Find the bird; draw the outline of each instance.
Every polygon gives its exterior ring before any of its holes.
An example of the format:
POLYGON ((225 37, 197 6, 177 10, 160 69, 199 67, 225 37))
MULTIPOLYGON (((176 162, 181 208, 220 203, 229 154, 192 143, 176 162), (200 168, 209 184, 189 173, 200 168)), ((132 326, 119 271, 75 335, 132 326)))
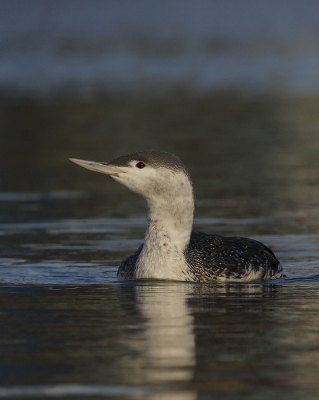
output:
POLYGON ((138 150, 131 153, 106 162, 99 162, 70 158, 71 161, 89 170, 106 174, 146 199, 148 208, 148 222, 144 242, 135 252, 120 263, 117 274, 118 280, 153 279, 192 282, 241 282, 264 281, 283 277, 283 268, 272 250, 257 240, 243 237, 231 237, 197 231, 192 231, 194 218, 195 204, 195 197, 192 180, 185 165, 178 156, 172 153, 156 150, 138 150))

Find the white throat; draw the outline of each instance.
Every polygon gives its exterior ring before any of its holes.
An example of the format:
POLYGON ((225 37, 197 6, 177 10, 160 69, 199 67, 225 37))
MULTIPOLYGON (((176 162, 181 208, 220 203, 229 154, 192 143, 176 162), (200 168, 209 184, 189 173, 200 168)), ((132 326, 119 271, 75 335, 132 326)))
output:
POLYGON ((147 278, 181 280, 190 280, 191 274, 185 258, 184 252, 189 242, 193 223, 194 207, 194 196, 191 182, 184 172, 177 172, 167 177, 168 181, 166 183, 167 190, 160 193, 151 193, 147 198, 149 213, 148 227, 143 248, 137 263, 136 278, 147 278))

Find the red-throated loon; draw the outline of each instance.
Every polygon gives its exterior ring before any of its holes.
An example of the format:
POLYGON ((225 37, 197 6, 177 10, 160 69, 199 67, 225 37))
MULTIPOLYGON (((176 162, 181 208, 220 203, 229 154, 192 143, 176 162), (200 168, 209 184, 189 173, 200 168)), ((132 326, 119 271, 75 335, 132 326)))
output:
POLYGON ((150 150, 140 150, 107 162, 97 162, 74 159, 70 160, 87 169, 106 174, 135 192, 141 195, 147 200, 149 212, 148 223, 144 244, 140 246, 136 253, 128 257, 120 264, 117 275, 119 280, 134 279, 159 279, 200 282, 218 281, 231 282, 243 282, 274 279, 284 276, 281 264, 270 249, 261 243, 253 239, 237 237, 226 237, 202 232, 192 231, 195 203, 192 181, 185 166, 177 156, 166 152, 150 150))

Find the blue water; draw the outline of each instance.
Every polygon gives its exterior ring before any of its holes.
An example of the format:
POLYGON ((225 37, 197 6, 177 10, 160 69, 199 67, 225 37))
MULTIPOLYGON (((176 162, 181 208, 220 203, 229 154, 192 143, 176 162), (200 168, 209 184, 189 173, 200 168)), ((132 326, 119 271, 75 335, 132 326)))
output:
POLYGON ((0 86, 4 92, 20 96, 27 93, 40 96, 55 95, 72 95, 89 100, 97 93, 130 93, 143 92, 148 94, 161 93, 181 88, 200 93, 218 89, 237 88, 248 90, 286 92, 318 92, 318 76, 319 52, 317 44, 319 36, 318 19, 319 7, 317 1, 309 0, 301 2, 292 0, 268 1, 200 1, 151 1, 139 0, 133 2, 122 0, 116 2, 96 0, 79 1, 3 0, 0 5, 0 86))

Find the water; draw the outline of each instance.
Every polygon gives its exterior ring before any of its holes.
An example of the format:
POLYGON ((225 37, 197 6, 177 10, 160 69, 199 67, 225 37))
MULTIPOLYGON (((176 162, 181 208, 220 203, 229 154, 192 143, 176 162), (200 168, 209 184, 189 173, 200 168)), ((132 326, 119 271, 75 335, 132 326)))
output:
MULTIPOLYGON (((284 265, 287 277, 274 282, 255 284, 197 284, 177 282, 145 281, 121 283, 116 280, 117 264, 141 244, 146 221, 145 216, 73 218, 62 218, 72 205, 73 211, 81 212, 81 201, 87 201, 87 210, 93 209, 100 199, 83 192, 24 193, 3 193, 1 200, 3 210, 8 210, 0 223, 1 247, 0 270, 0 310, 3 322, 0 337, 1 364, 0 369, 0 398, 62 398, 215 399, 265 399, 270 397, 315 399, 318 395, 319 313, 319 233, 313 233, 260 233, 275 225, 278 232, 287 229, 286 220, 282 215, 218 218, 198 216, 194 228, 214 232, 252 236, 272 247, 284 265), (60 218, 50 216, 49 209, 59 210, 60 218)), ((297 216, 290 218, 290 225, 298 224, 297 216)), ((223 205, 224 212, 228 214, 233 206, 223 205)))
POLYGON ((245 93, 218 92, 200 98, 178 95, 159 99, 117 98, 98 102, 0 101, 0 177, 0 311, 1 315, 0 346, 0 398, 16 398, 235 399, 318 399, 319 345, 319 250, 318 98, 310 96, 271 97, 249 96, 245 93), (145 202, 107 176, 84 170, 68 161, 68 157, 98 160, 109 159, 140 147, 158 148, 178 153, 191 171, 197 196, 195 228, 206 232, 253 237, 270 246, 284 265, 287 277, 274 282, 255 284, 200 284, 147 281, 120 283, 116 280, 117 267, 124 258, 135 251, 142 241, 146 223, 145 202))
POLYGON ((301 3, 295 0, 236 2, 180 0, 169 1, 139 0, 132 2, 121 0, 115 2, 98 0, 80 1, 2 0, 0 6, 0 87, 2 92, 19 97, 28 94, 34 96, 69 96, 89 100, 101 93, 161 93, 186 87, 191 91, 201 93, 222 88, 235 87, 251 90, 318 93, 318 3, 313 0, 305 0, 301 3))
POLYGON ((1 382, 10 383, 0 389, 0 397, 50 397, 69 396, 91 398, 95 396, 133 398, 204 398, 209 394, 214 398, 266 398, 270 395, 285 399, 288 394, 296 399, 302 393, 307 398, 315 398, 318 388, 317 377, 318 325, 316 321, 318 310, 318 291, 314 286, 304 285, 295 288, 279 285, 208 285, 202 286, 179 283, 141 283, 121 285, 108 284, 98 285, 42 287, 32 286, 1 286, 2 299, 11 299, 2 313, 8 320, 0 335, 3 345, 1 382))

